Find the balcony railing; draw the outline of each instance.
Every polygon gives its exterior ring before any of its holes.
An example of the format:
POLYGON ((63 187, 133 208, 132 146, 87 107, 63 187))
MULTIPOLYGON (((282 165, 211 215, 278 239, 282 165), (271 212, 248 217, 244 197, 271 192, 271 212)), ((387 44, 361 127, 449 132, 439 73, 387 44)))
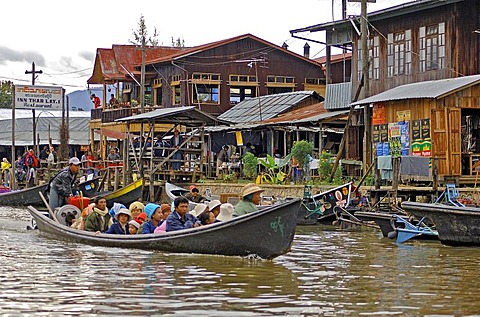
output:
MULTIPOLYGON (((112 109, 107 109, 99 108, 91 110, 91 120, 96 120, 101 119, 101 123, 108 123, 113 122, 118 119, 128 117, 140 113, 140 107, 137 106, 133 107, 123 107, 112 109)), ((145 112, 148 112, 165 107, 160 106, 145 106, 145 112)))

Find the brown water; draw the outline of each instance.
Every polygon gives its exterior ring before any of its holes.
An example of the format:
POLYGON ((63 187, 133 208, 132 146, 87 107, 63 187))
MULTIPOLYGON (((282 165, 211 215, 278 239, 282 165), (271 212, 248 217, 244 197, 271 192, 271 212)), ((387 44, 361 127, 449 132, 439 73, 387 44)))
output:
POLYGON ((477 285, 480 260, 480 248, 456 248, 443 246, 438 242, 411 242, 400 247, 371 229, 345 232, 331 227, 299 227, 291 253, 269 261, 252 260, 235 257, 191 255, 97 247, 68 243, 25 229, 30 219, 26 210, 0 206, 0 314, 18 316, 112 315, 167 316, 434 316, 480 316, 480 293, 477 285))

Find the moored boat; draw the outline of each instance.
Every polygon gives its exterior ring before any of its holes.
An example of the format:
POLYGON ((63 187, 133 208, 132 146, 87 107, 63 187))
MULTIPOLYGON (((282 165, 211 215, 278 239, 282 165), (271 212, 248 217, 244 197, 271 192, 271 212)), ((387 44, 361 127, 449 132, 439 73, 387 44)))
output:
POLYGON ((180 253, 211 254, 233 256, 258 256, 264 259, 270 259, 288 252, 292 246, 296 225, 296 211, 292 212, 300 200, 294 199, 262 210, 229 220, 195 228, 170 232, 163 234, 127 235, 99 234, 70 228, 52 220, 30 205, 28 209, 41 232, 51 235, 58 239, 99 246, 146 249, 180 253))
MULTIPOLYGON (((0 206, 26 206, 30 205, 39 206, 43 206, 44 204, 38 192, 44 193, 47 188, 48 184, 47 183, 33 187, 10 191, 0 194, 0 206)), ((98 178, 96 178, 83 182, 78 185, 78 189, 82 191, 83 195, 86 197, 92 197, 98 194, 97 191, 99 181, 98 178)))
POLYGON ((106 198, 108 208, 112 207, 114 202, 119 203, 124 205, 128 208, 131 203, 142 198, 143 178, 141 178, 113 192, 108 192, 102 195, 106 198))
POLYGON ((298 225, 312 225, 318 222, 330 222, 335 219, 334 206, 345 208, 349 207, 352 188, 352 183, 350 182, 345 184, 328 190, 312 196, 310 184, 305 186, 303 198, 300 204, 298 215, 298 225))
POLYGON ((413 202, 402 202, 402 208, 407 212, 421 218, 425 217, 431 220, 434 224, 438 233, 438 237, 442 244, 455 246, 459 245, 468 246, 480 246, 480 208, 451 206, 442 204, 432 204, 413 202))

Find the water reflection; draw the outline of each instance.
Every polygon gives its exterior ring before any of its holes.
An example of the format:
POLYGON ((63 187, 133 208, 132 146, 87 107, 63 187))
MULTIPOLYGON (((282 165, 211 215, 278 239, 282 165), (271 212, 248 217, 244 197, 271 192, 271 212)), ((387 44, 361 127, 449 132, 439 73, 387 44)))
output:
POLYGON ((480 248, 459 248, 445 247, 437 242, 414 242, 399 246, 371 229, 345 232, 333 228, 307 227, 299 228, 291 253, 271 261, 262 261, 233 257, 190 255, 91 246, 59 241, 35 231, 25 231, 29 218, 25 210, 0 207, 0 278, 2 282, 0 301, 0 314, 28 315, 108 315, 255 316, 289 315, 296 316, 384 316, 388 315, 421 316, 473 315, 477 313, 480 296, 475 285, 480 257, 480 248))

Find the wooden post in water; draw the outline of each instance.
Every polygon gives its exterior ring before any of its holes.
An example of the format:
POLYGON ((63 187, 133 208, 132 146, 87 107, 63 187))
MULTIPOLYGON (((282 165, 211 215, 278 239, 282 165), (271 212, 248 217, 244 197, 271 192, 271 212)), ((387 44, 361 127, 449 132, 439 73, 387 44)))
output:
POLYGON ((393 200, 395 205, 397 205, 398 189, 399 180, 400 174, 399 172, 400 168, 400 157, 393 157, 393 175, 392 182, 393 200))

